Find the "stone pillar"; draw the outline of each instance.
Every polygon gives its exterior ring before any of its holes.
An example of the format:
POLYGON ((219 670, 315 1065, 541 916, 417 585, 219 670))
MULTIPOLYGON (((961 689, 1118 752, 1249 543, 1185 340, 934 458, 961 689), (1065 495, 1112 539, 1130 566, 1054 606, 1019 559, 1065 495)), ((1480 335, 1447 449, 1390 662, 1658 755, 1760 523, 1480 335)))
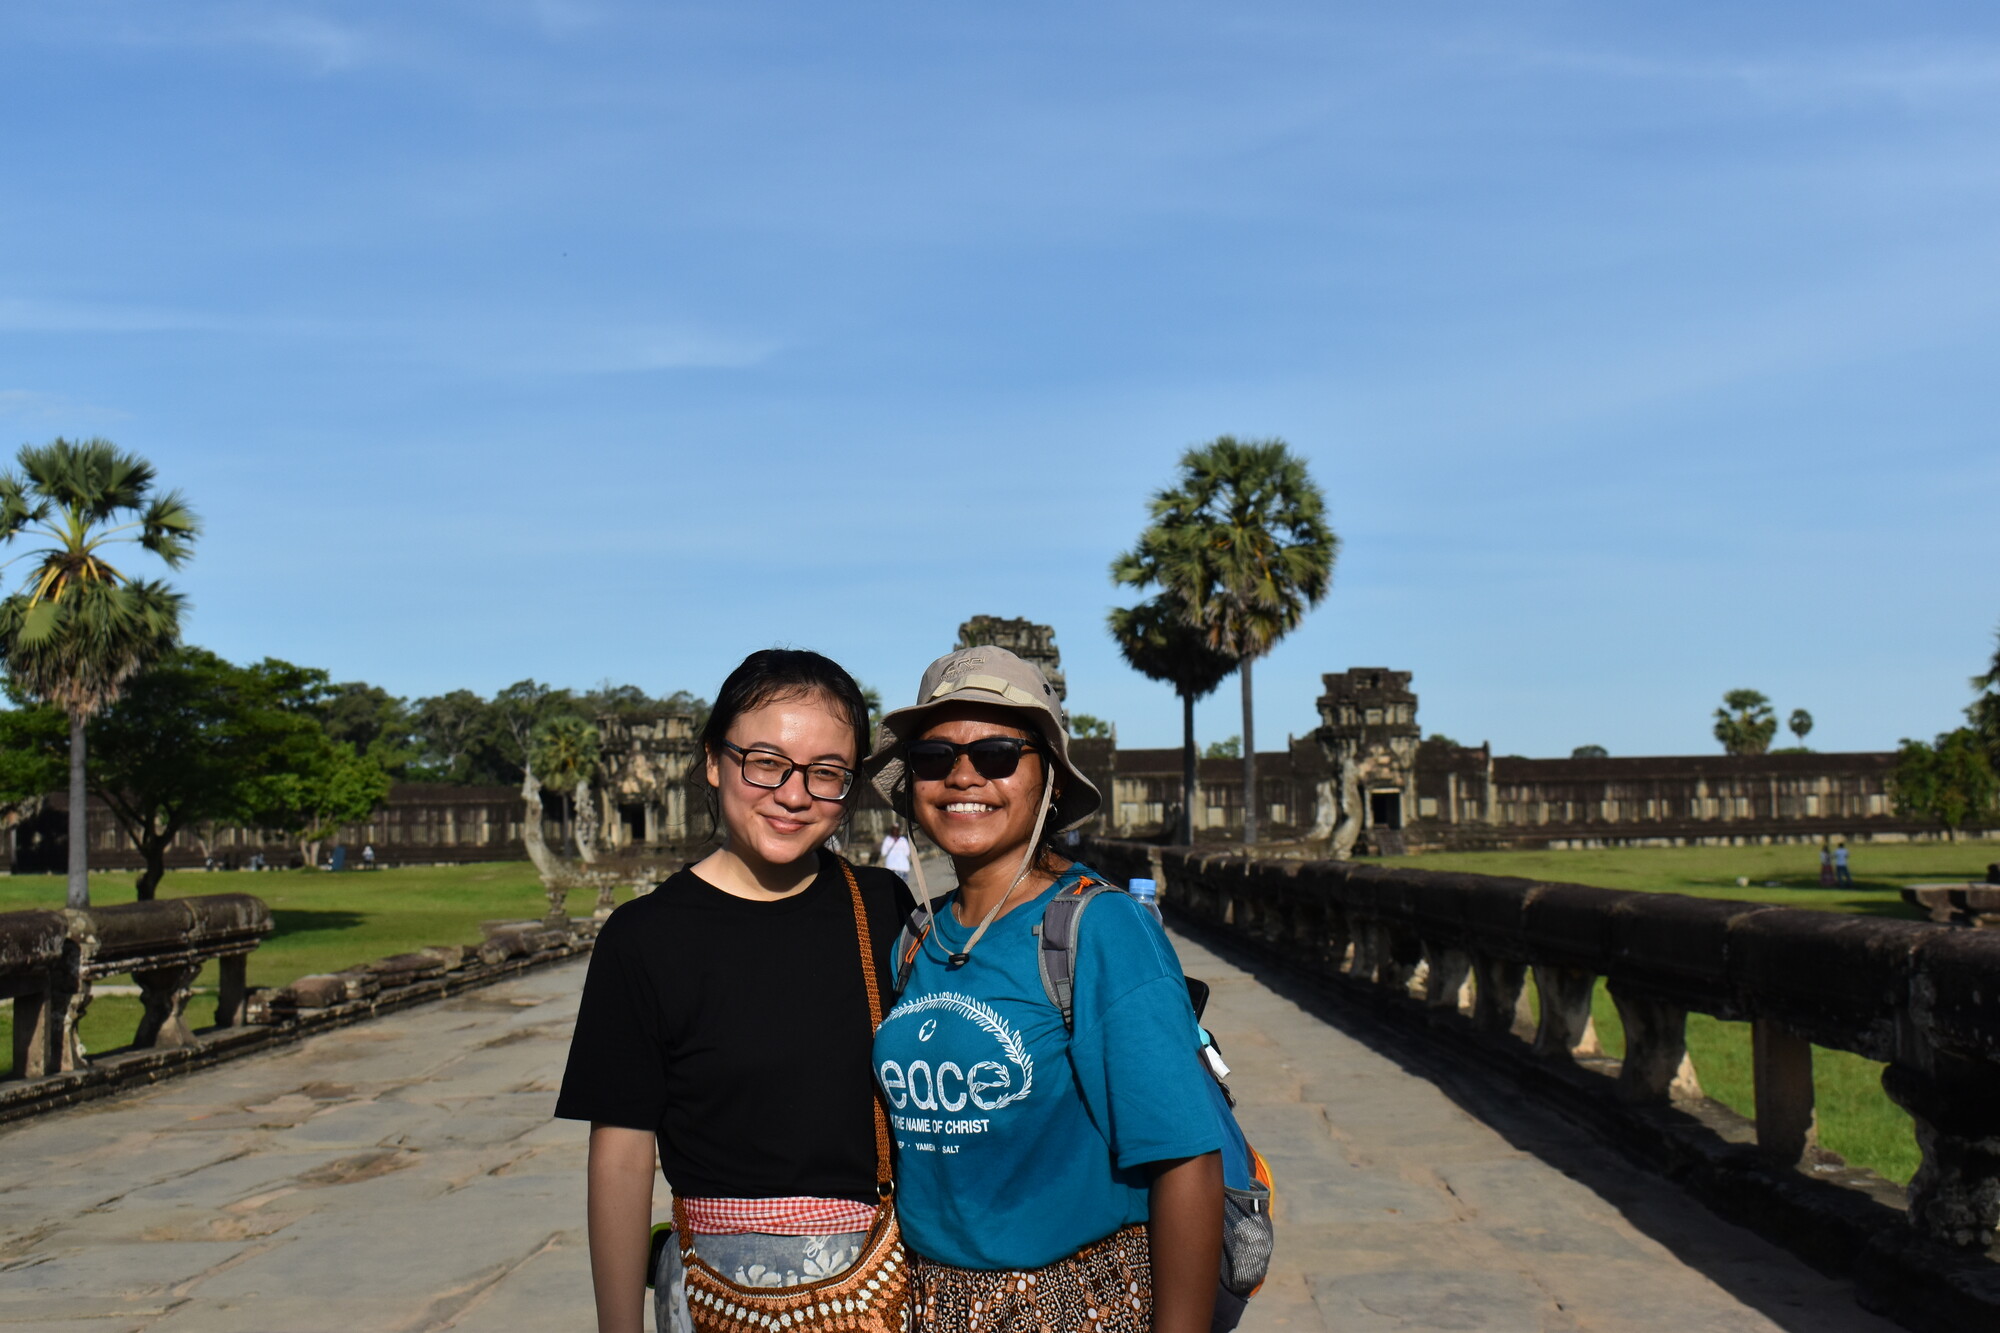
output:
POLYGON ((1812 1046, 1806 1039, 1771 1020, 1759 1019, 1752 1026, 1756 1125, 1759 1148, 1788 1165, 1804 1162, 1817 1142, 1812 1046))
POLYGON ((1685 1039, 1686 1008, 1662 999, 1626 991, 1614 984, 1610 990, 1625 1029, 1625 1054, 1618 1082, 1618 1094, 1624 1100, 1636 1103, 1659 1103, 1668 1101, 1676 1093, 1700 1093, 1686 1056, 1685 1039))
POLYGON ((1922 1162, 1909 1187, 1911 1226, 1930 1238, 1960 1248, 1987 1249, 2000 1237, 2000 1070, 1982 1060, 1935 1055, 1927 1070, 1893 1063, 1884 1070, 1883 1085, 1889 1096, 1913 1116, 1922 1162))
POLYGON ((1352 955, 1349 967, 1349 975, 1357 979, 1373 981, 1387 948, 1387 935, 1378 922, 1366 917, 1352 921, 1352 955))
POLYGON ((1432 945, 1426 941, 1424 948, 1426 971, 1424 990, 1424 1004, 1430 1009, 1458 1012, 1459 997, 1472 968, 1471 956, 1459 949, 1432 945))
POLYGON ((195 1037, 185 1021, 185 1011, 191 997, 193 985, 201 969, 199 961, 132 973, 139 987, 145 1011, 132 1044, 138 1048, 187 1046, 195 1044, 195 1037))
POLYGON ((243 1023, 248 994, 247 977, 247 954, 238 954, 221 958, 218 963, 219 979, 219 991, 215 1025, 219 1029, 233 1028, 243 1023))
POLYGON ((57 1063, 58 1051, 54 1019, 56 1012, 49 990, 19 996, 14 999, 12 1073, 15 1078, 37 1078, 50 1073, 57 1063))
POLYGON ((1480 1030, 1493 1033, 1510 1033, 1523 1015, 1526 964, 1477 952, 1473 956, 1473 967, 1476 983, 1473 1022, 1480 1030))
POLYGON ((1381 934, 1374 978, 1377 984, 1404 997, 1408 996, 1420 954, 1420 944, 1408 933, 1378 925, 1381 934))
POLYGON ((1533 1050, 1537 1056, 1568 1061, 1585 1042, 1590 1023, 1592 998, 1597 978, 1590 972, 1561 967, 1536 965, 1533 969, 1540 1005, 1533 1050))

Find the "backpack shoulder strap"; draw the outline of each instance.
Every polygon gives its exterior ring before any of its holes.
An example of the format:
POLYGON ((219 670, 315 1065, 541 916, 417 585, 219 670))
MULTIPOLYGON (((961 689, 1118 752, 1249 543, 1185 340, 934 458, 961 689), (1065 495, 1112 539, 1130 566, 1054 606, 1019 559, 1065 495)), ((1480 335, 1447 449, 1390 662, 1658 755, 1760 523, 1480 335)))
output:
POLYGON ((891 979, 895 995, 900 996, 908 982, 915 958, 929 929, 925 908, 920 905, 912 909, 896 939, 891 959, 892 969, 891 979))
POLYGON ((1075 949, 1081 915, 1090 902, 1103 893, 1125 891, 1121 888, 1086 876, 1049 902, 1039 927, 1038 965, 1045 993, 1061 1013, 1066 1028, 1073 1029, 1075 949))

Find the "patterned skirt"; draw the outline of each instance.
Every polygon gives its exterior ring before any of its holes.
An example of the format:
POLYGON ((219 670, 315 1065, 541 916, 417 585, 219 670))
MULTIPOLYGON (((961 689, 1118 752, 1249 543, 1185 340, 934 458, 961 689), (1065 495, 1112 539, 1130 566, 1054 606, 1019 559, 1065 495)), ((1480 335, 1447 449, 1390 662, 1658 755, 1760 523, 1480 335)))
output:
POLYGON ((1147 1227, 1134 1224, 1055 1263, 1033 1270, 975 1270, 959 1268, 913 1256, 914 1333, 1151 1333, 1152 1289, 1147 1227))

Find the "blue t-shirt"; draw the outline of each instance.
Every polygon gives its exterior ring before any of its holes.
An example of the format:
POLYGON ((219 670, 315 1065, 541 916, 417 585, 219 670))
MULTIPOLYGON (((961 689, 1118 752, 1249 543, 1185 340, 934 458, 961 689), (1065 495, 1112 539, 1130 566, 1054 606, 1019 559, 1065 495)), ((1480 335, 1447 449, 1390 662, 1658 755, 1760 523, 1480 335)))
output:
POLYGON ((946 964, 972 933, 940 902, 934 932, 916 958, 903 994, 878 1031, 873 1056, 898 1146, 898 1207, 905 1238, 917 1253, 952 1266, 986 1270, 1042 1267, 1148 1216, 1149 1163, 1199 1155, 1222 1147, 1223 1137, 1198 1053, 1196 1024, 1178 961, 1158 921, 1136 901, 1121 893, 1100 895, 1081 918, 1076 949, 1073 1035, 1042 987, 1035 929, 1049 900, 1088 871, 1076 866, 1041 896, 997 918, 963 967, 946 964))

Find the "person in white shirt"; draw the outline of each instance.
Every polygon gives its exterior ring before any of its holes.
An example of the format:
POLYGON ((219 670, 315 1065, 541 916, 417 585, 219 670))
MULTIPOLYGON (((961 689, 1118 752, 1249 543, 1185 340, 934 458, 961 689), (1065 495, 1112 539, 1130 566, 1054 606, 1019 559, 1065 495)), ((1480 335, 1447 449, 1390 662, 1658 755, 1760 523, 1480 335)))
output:
POLYGON ((895 873, 908 883, 911 873, 911 844, 900 823, 892 824, 889 832, 882 840, 879 851, 879 860, 882 867, 895 873))

